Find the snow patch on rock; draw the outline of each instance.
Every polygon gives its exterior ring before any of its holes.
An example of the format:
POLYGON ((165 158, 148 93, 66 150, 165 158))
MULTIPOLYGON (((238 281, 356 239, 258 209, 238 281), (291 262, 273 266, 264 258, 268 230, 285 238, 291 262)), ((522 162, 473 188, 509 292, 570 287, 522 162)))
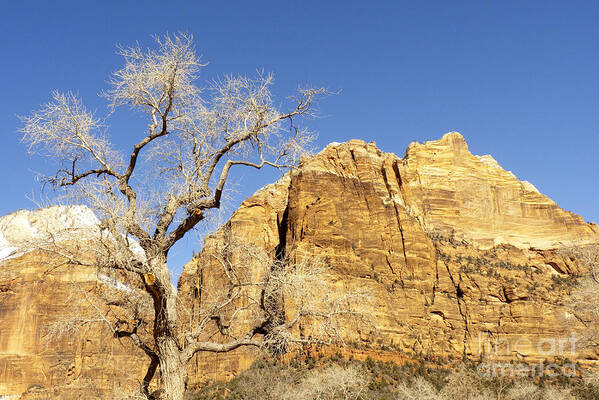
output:
MULTIPOLYGON (((92 210, 82 205, 71 205, 69 206, 55 206, 34 210, 20 210, 0 218, 0 261, 19 256, 40 245, 72 240, 74 239, 98 238, 101 234, 105 237, 110 237, 109 232, 100 232, 100 221, 92 210)), ((135 255, 141 259, 145 259, 144 251, 135 240, 128 238, 130 248, 135 255)))
POLYGON ((90 237, 95 234, 99 234, 99 220, 89 208, 81 205, 73 206, 56 206, 35 210, 20 210, 0 218, 0 260, 17 257, 37 243, 53 242, 85 236, 90 237))
POLYGON ((129 293, 133 292, 133 289, 126 285, 116 279, 110 277, 103 274, 99 274, 99 280, 107 286, 117 290, 129 293))
POLYGON ((4 259, 7 259, 13 257, 17 252, 18 248, 10 245, 10 244, 5 238, 1 231, 0 232, 0 261, 4 259))

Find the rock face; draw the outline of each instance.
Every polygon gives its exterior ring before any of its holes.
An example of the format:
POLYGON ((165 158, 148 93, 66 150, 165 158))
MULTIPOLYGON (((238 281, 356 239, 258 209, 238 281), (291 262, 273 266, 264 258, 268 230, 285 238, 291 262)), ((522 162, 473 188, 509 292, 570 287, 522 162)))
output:
POLYGON ((93 213, 85 207, 76 206, 72 207, 53 207, 32 212, 20 211, 0 218, 0 350, 0 397, 24 394, 22 398, 99 399, 114 398, 135 388, 147 361, 145 355, 137 351, 127 340, 119 341, 113 338, 111 332, 101 324, 84 325, 78 330, 70 330, 67 323, 59 329, 56 323, 72 320, 73 326, 78 323, 73 318, 99 319, 98 314, 85 315, 74 312, 79 304, 85 303, 84 293, 97 286, 119 286, 109 278, 100 276, 94 268, 61 266, 57 268, 56 257, 42 250, 31 250, 23 254, 23 249, 44 242, 44 232, 52 232, 66 235, 70 238, 81 238, 81 234, 87 230, 97 228, 98 221, 93 213))
MULTIPOLYGON (((372 357, 401 361, 413 355, 535 361, 557 358, 596 360, 598 355, 577 346, 576 337, 584 328, 563 306, 576 279, 587 270, 581 250, 599 245, 599 228, 562 209, 533 187, 500 167, 490 156, 473 156, 460 134, 450 133, 437 141, 410 145, 403 159, 358 140, 328 146, 316 156, 303 160, 300 167, 248 198, 222 228, 206 239, 204 250, 186 266, 178 284, 192 323, 207 287, 218 288, 219 275, 213 271, 223 248, 234 238, 262 248, 272 255, 294 252, 322 257, 331 267, 334 281, 350 290, 367 287, 372 299, 362 311, 374 317, 372 324, 348 326, 344 334, 349 347, 343 351, 357 358, 372 357)), ((73 308, 87 302, 81 292, 128 291, 120 281, 99 274, 95 269, 80 267, 54 268, 56 257, 38 247, 41 240, 80 240, 91 229, 97 229, 97 218, 85 207, 54 207, 33 212, 18 212, 0 219, 0 397, 21 394, 27 399, 61 398, 66 399, 115 398, 134 389, 145 372, 147 358, 126 340, 118 341, 102 323, 78 330, 53 330, 56 322, 74 318, 73 308), (47 238, 41 232, 62 232, 47 238)), ((200 354, 189 367, 191 385, 214 379, 227 379, 249 366, 258 353, 240 349, 226 354, 200 354)), ((93 313, 83 317, 91 320, 99 316, 93 313)))
MULTIPOLYGON (((499 166, 490 156, 475 156, 470 153, 463 137, 457 133, 448 133, 440 140, 409 146, 403 158, 381 151, 373 144, 357 140, 331 145, 274 184, 267 186, 245 201, 223 228, 208 238, 204 250, 186 266, 179 283, 181 293, 197 302, 198 289, 211 273, 215 249, 233 238, 242 238, 271 252, 296 250, 324 258, 331 266, 338 280, 351 288, 368 288, 375 303, 364 311, 374 316, 374 324, 347 331, 347 340, 355 349, 390 350, 405 354, 421 354, 439 357, 457 357, 536 361, 558 357, 573 359, 595 359, 596 355, 582 349, 571 336, 584 328, 563 308, 571 287, 586 268, 579 251, 586 246, 598 246, 599 237, 597 225, 586 223, 577 215, 565 211, 527 182, 522 182, 499 166), (548 346, 560 342, 560 348, 548 346)), ((200 382, 204 376, 225 378, 237 372, 251 361, 253 354, 238 351, 224 356, 209 355, 210 361, 196 360, 195 382, 200 382)))

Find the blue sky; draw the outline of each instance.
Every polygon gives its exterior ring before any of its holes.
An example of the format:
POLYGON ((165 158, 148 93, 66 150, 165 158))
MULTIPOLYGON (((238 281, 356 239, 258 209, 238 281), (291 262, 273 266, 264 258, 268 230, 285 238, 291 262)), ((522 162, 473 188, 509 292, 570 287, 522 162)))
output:
MULTIPOLYGON (((326 99, 320 106, 325 118, 310 123, 320 134, 316 147, 353 138, 375 141, 381 149, 402 155, 409 142, 436 139, 449 130, 462 132, 474 154, 492 154, 504 168, 529 181, 564 208, 582 215, 586 220, 599 222, 599 189, 597 185, 599 134, 599 2, 567 1, 450 1, 387 1, 383 2, 325 1, 257 1, 177 1, 42 1, 4 2, 3 12, 0 72, 2 135, 0 158, 3 191, 0 200, 0 214, 36 206, 27 197, 42 198, 53 195, 35 183, 33 171, 50 172, 46 160, 28 157, 18 138, 19 115, 24 115, 48 100, 51 89, 78 91, 90 107, 102 113, 104 105, 96 93, 105 88, 109 73, 120 66, 121 60, 115 54, 116 44, 151 43, 150 35, 184 30, 195 35, 197 49, 210 64, 202 71, 205 79, 228 73, 252 74, 258 67, 276 73, 275 94, 286 97, 300 84, 323 85, 342 94, 326 99)), ((230 209, 256 189, 276 178, 274 173, 238 175, 237 196, 230 209)), ((132 141, 143 133, 144 121, 118 119, 115 134, 132 141)), ((199 246, 193 237, 182 244, 172 255, 174 274, 199 246)))

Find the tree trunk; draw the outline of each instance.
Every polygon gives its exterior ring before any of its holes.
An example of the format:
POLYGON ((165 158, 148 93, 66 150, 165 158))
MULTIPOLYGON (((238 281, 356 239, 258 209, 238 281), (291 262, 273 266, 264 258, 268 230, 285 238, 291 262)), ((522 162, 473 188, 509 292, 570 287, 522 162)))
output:
POLYGON ((145 281, 147 289, 152 295, 154 302, 154 339, 156 347, 156 353, 158 357, 163 394, 160 400, 183 400, 186 388, 187 374, 186 365, 182 362, 181 353, 176 336, 178 319, 177 310, 177 294, 171 284, 166 260, 163 258, 150 261, 152 274, 146 274, 145 281))
POLYGON ((181 362, 180 353, 174 338, 163 338, 159 346, 160 371, 162 383, 162 388, 164 392, 162 399, 167 400, 183 400, 186 388, 187 374, 186 366, 181 362))

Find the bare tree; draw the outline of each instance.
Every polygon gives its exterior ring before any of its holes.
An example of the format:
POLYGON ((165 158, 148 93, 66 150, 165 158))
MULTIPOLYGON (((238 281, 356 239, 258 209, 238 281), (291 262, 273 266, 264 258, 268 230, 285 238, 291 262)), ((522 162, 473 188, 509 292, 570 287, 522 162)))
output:
POLYGON ((585 268, 587 272, 577 283, 573 289, 567 305, 572 313, 585 327, 580 342, 581 346, 593 348, 596 350, 599 345, 599 248, 594 245, 580 247, 572 247, 564 256, 578 259, 585 268))
MULTIPOLYGON (((122 106, 143 113, 148 120, 147 131, 139 136, 129 152, 121 152, 111 140, 116 134, 134 138, 135 133, 111 133, 105 122, 84 106, 80 98, 72 93, 52 93, 52 101, 23 119, 22 138, 31 151, 43 154, 61 162, 56 173, 46 178, 46 182, 68 191, 76 201, 89 205, 100 218, 96 239, 90 241, 85 257, 75 257, 75 253, 58 245, 50 250, 70 263, 99 266, 110 280, 117 274, 127 279, 127 287, 142 294, 126 295, 119 304, 134 303, 132 323, 124 324, 120 317, 98 321, 110 325, 115 336, 129 338, 149 356, 150 364, 142 385, 142 392, 149 397, 148 387, 158 368, 166 400, 183 399, 187 379, 186 364, 198 352, 227 352, 243 346, 264 347, 265 343, 281 344, 306 341, 306 337, 294 336, 298 322, 307 318, 314 323, 345 314, 348 298, 317 303, 303 301, 301 297, 282 313, 277 299, 320 287, 327 280, 318 275, 325 270, 300 264, 272 260, 248 251, 251 262, 260 262, 266 270, 258 276, 249 276, 236 264, 222 264, 223 286, 209 297, 200 314, 192 318, 182 313, 177 292, 171 283, 167 258, 170 248, 206 218, 208 211, 219 208, 230 171, 234 166, 288 168, 296 164, 314 135, 296 124, 300 118, 313 115, 316 98, 326 93, 322 88, 300 89, 287 111, 279 111, 271 96, 272 74, 259 73, 253 78, 231 75, 207 82, 203 89, 196 85, 202 64, 194 49, 191 36, 178 34, 156 38, 156 48, 143 50, 139 46, 120 48, 119 53, 124 59, 124 66, 112 75, 109 89, 103 93, 113 111, 122 106), (244 331, 232 334, 228 326, 244 313, 252 315, 244 331), (210 327, 219 330, 228 341, 204 341, 201 333, 210 327), (152 314, 150 341, 137 331, 147 316, 144 307, 152 314), (228 306, 231 310, 226 324, 222 317, 228 306)), ((322 335, 312 336, 321 341, 336 334, 334 324, 320 323, 322 335)), ((98 322, 91 318, 80 323, 98 322)))

